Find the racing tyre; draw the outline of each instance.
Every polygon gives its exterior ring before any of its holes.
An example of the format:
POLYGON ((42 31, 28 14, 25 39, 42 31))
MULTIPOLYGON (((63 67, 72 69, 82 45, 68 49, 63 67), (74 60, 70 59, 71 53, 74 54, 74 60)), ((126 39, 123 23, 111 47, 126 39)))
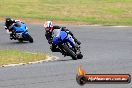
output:
POLYGON ((68 55, 72 57, 73 60, 77 60, 77 57, 75 53, 70 49, 69 49, 67 45, 63 45, 64 50, 66 51, 68 55))
POLYGON ((18 40, 21 44, 23 41, 23 39, 18 39, 18 40))
POLYGON ((31 43, 33 43, 33 39, 28 33, 28 41, 31 43))
POLYGON ((78 60, 79 59, 82 59, 83 57, 83 55, 81 53, 77 55, 78 60))

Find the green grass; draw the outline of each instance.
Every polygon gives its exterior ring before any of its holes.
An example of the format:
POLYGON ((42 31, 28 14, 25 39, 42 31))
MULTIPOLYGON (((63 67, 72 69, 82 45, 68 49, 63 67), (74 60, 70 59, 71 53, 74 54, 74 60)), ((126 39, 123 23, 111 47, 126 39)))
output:
POLYGON ((17 18, 30 18, 34 19, 59 21, 78 22, 84 22, 90 24, 94 24, 113 25, 132 25, 132 0, 0 0, 0 17, 4 17, 9 16, 17 18))
POLYGON ((10 64, 12 64, 25 63, 32 62, 41 60, 45 60, 47 58, 47 54, 39 53, 34 53, 26 52, 18 50, 0 50, 0 66, 10 64))

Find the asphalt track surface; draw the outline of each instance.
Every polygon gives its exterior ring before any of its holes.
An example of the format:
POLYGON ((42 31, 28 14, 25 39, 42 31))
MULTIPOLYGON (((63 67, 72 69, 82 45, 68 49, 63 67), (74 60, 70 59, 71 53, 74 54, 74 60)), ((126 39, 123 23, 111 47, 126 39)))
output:
MULTIPOLYGON (((66 57, 64 58, 61 54, 57 53, 54 53, 50 52, 49 46, 46 39, 45 38, 44 34, 43 27, 42 25, 38 25, 28 24, 29 30, 29 32, 34 39, 34 43, 19 43, 16 41, 12 40, 12 42, 9 38, 9 35, 6 34, 5 30, 0 30, 0 49, 18 49, 31 52, 46 52, 55 55, 59 57, 59 59, 54 61, 46 62, 38 64, 34 64, 21 66, 11 67, 0 68, 0 88, 132 88, 132 83, 128 84, 87 84, 83 86, 81 86, 77 84, 75 79, 76 79, 77 68, 80 64, 85 69, 87 73, 102 74, 109 74, 111 73, 116 74, 120 73, 127 74, 127 73, 132 75, 132 27, 112 27, 104 26, 106 27, 100 26, 82 26, 70 25, 66 25, 75 35, 82 43, 81 46, 82 53, 84 54, 84 58, 82 60, 78 60, 74 61, 70 57, 66 57)), ((0 29, 2 29, 3 24, 1 22, 0 27, 1 25, 0 29)))

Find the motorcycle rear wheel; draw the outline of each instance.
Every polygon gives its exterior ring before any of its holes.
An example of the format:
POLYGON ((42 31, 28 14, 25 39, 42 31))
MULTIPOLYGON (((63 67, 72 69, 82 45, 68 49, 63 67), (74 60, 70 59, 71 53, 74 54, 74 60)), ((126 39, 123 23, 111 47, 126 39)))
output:
POLYGON ((18 39, 18 40, 21 44, 23 41, 23 39, 18 39))

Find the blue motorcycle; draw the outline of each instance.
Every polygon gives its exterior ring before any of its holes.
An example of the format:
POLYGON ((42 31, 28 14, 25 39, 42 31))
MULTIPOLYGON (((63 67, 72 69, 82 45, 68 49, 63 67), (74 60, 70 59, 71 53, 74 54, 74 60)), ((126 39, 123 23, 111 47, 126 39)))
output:
POLYGON ((83 58, 83 54, 82 56, 80 49, 80 46, 76 43, 75 42, 71 35, 66 32, 61 30, 62 29, 55 29, 54 31, 53 29, 52 36, 53 37, 52 42, 55 46, 56 44, 56 48, 58 48, 63 55, 66 56, 71 56, 73 60, 82 59, 83 58))
POLYGON ((28 41, 31 43, 33 43, 33 38, 29 35, 27 26, 25 26, 27 25, 21 22, 16 22, 12 27, 12 36, 11 40, 14 39, 14 40, 18 40, 19 42, 28 41))

